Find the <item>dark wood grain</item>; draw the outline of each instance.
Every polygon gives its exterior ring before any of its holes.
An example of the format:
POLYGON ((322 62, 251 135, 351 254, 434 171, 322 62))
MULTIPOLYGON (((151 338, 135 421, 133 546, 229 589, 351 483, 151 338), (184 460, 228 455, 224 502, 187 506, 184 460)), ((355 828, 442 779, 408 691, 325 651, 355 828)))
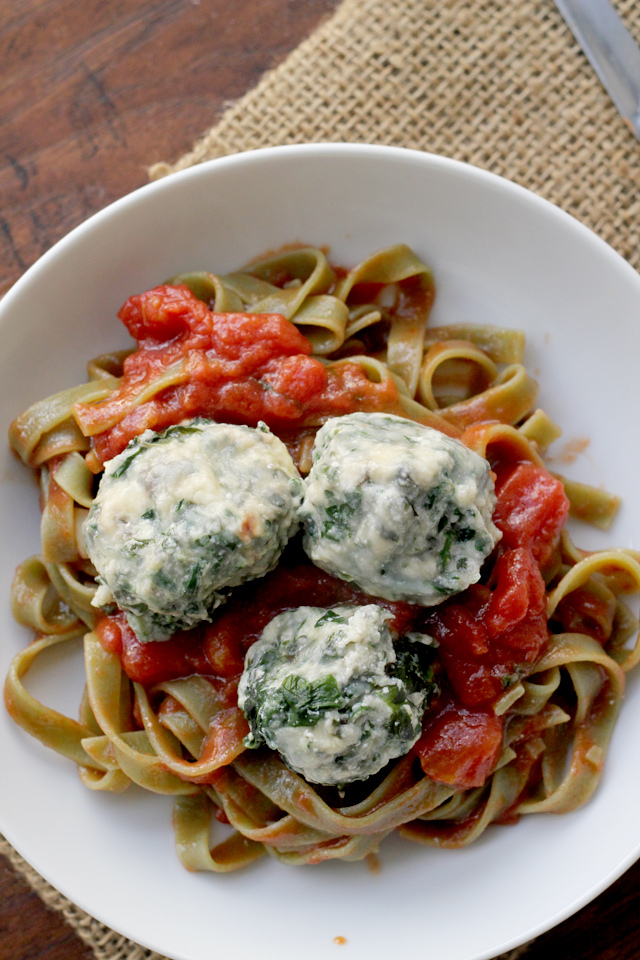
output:
MULTIPOLYGON (((0 293, 6 291, 33 262, 67 232, 96 211, 147 181, 147 167, 157 160, 175 160, 218 119, 226 104, 252 88, 263 73, 298 45, 337 4, 338 0, 22 0, 17 3, 0 0, 0 293)), ((0 857, 0 960, 87 960, 92 955, 58 913, 48 910, 5 860, 0 857)))
MULTIPOLYGON (((603 894, 572 917, 537 939, 526 953, 526 960, 553 960, 559 958, 586 960, 637 960, 640 954, 640 862, 636 864, 603 894)), ((587 847, 584 851, 585 858, 590 855, 587 847)))
POLYGON ((156 160, 176 159, 215 122, 227 103, 250 89, 264 72, 287 55, 337 4, 335 0, 66 0, 0 0, 0 293, 6 290, 31 263, 74 226, 105 205, 146 182, 146 168, 156 160))
POLYGON ((5 858, 0 857, 0 960, 89 960, 93 955, 92 951, 82 943, 60 913, 47 910, 39 896, 30 890, 29 886, 12 868, 5 858))
MULTIPOLYGON (((95 211, 147 181, 146 167, 159 159, 175 159, 215 122, 227 102, 240 96, 292 49, 338 4, 335 0, 23 0, 19 3, 0 0, 0 290, 4 291, 54 242, 95 211)), ((545 960, 549 957, 579 957, 583 960, 631 960, 640 956, 640 865, 636 865, 594 902, 535 942, 527 954, 529 960, 545 960)), ((87 960, 92 954, 56 912, 48 910, 5 860, 0 859, 0 960, 87 960)))

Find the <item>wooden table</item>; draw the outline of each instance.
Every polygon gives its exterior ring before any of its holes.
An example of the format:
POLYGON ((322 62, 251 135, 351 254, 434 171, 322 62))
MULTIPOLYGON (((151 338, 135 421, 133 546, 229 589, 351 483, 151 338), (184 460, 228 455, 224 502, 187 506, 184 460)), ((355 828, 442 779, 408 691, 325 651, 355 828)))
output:
MULTIPOLYGON (((107 204, 146 182, 146 167, 157 160, 176 160, 220 115, 226 103, 242 95, 316 27, 337 5, 337 0, 22 0, 18 4, 0 0, 0 157, 0 293, 6 291, 25 269, 70 229, 107 204)), ((640 956, 640 863, 589 906, 535 942, 526 956, 531 960, 563 955, 589 960, 623 960, 640 956)), ((5 860, 0 859, 0 960, 89 960, 92 955, 58 914, 48 910, 5 860)))

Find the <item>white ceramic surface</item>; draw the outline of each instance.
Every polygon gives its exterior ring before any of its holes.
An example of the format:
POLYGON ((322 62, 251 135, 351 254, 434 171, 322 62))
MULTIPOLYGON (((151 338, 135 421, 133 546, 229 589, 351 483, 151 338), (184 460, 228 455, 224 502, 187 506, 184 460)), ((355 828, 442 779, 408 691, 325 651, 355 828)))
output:
MULTIPOLYGON (((454 161, 398 149, 341 145, 276 148, 212 162, 144 188, 93 217, 43 256, 0 304, 1 430, 31 402, 83 379, 86 358, 128 342, 115 314, 124 299, 189 268, 228 271, 262 252, 296 240, 329 245, 334 261, 349 265, 383 245, 406 241, 434 268, 438 294, 432 322, 487 322, 524 328, 528 336, 527 361, 540 380, 542 405, 565 429, 563 442, 588 438, 588 448, 563 472, 621 493, 625 505, 608 535, 584 528, 577 535, 582 546, 640 546, 640 432, 637 421, 640 408, 640 277, 598 238, 556 208, 508 182, 454 161)), ((640 855, 637 789, 640 778, 640 688, 632 681, 599 790, 586 809, 564 817, 532 817, 513 827, 491 828, 478 844, 464 851, 437 851, 390 839, 383 847, 379 874, 363 864, 333 863, 294 869, 269 861, 228 877, 184 872, 173 853, 170 801, 133 789, 120 796, 93 794, 81 786, 73 765, 32 741, 0 711, 0 830, 41 874, 92 915, 136 941, 178 960, 276 960, 373 959, 396 955, 468 960, 490 957, 554 925, 598 894, 640 855)), ((1 673, 29 635, 10 620, 8 589, 15 564, 38 548, 37 491, 31 475, 3 447, 0 477, 1 673)), ((36 671, 27 686, 51 704, 75 715, 82 685, 81 658, 53 654, 47 674, 36 671)))

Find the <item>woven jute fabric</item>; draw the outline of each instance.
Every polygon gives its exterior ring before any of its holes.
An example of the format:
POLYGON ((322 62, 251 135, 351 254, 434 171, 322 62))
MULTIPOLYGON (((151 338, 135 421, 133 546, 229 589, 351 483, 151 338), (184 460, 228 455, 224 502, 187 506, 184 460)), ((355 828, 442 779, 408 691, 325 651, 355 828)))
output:
MULTIPOLYGON (((271 145, 326 141, 389 144, 427 151, 462 160, 504 176, 549 199, 589 226, 636 267, 640 269, 640 146, 618 114, 551 0, 345 0, 335 14, 250 92, 226 111, 218 124, 175 164, 159 163, 150 169, 154 179, 212 158, 271 145)), ((617 8, 633 34, 640 40, 640 3, 636 0, 617 0, 617 8)))
POLYGON ((136 944, 96 920, 63 895, 40 876, 11 846, 5 838, 0 835, 0 854, 8 859, 15 870, 41 898, 47 907, 60 913, 80 938, 91 950, 97 960, 167 960, 160 955, 136 944))
MULTIPOLYGON (((320 141, 388 144, 427 151, 465 161, 516 181, 565 209, 598 233, 634 266, 640 268, 640 146, 616 111, 550 0, 345 0, 334 15, 250 92, 227 110, 217 124, 178 162, 154 164, 149 173, 153 179, 213 158, 267 146, 320 141)), ((0 850, 50 908, 60 911, 99 960, 163 960, 160 956, 129 941, 87 915, 47 883, 0 836, 0 850)), ((619 0, 617 7, 634 35, 640 40, 640 3, 636 0, 619 0)), ((526 945, 505 955, 504 960, 516 960, 526 949, 526 945)))

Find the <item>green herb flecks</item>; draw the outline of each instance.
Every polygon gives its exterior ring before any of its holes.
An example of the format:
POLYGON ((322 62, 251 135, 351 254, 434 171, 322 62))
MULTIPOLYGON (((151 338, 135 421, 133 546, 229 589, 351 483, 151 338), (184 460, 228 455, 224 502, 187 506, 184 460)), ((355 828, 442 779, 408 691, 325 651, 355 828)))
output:
POLYGON ((143 446, 139 446, 133 450, 111 474, 112 479, 119 478, 124 475, 135 458, 143 452, 145 448, 143 446))
POLYGON ((255 734, 245 741, 248 746, 254 747, 259 746, 263 739, 258 731, 263 730, 271 725, 293 727, 314 727, 329 710, 338 710, 345 707, 345 698, 341 693, 334 677, 329 675, 312 683, 299 675, 293 674, 286 677, 282 684, 259 704, 254 702, 245 704, 244 711, 255 734))
POLYGON ((451 548, 452 540, 452 536, 449 532, 445 536, 445 540, 444 545, 440 553, 441 570, 444 572, 446 568, 449 558, 451 548))
POLYGON ((315 624, 315 628, 329 622, 335 623, 346 624, 347 620, 332 610, 328 610, 325 614, 318 619, 315 624))

